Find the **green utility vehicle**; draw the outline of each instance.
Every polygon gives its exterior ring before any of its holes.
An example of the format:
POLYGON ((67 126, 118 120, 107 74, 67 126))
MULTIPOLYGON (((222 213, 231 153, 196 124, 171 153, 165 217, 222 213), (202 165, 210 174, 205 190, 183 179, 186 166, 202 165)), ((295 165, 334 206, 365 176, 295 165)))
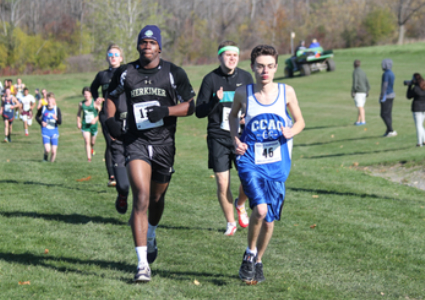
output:
POLYGON ((290 58, 285 61, 285 67, 284 72, 286 77, 293 77, 295 72, 300 72, 300 76, 308 76, 313 72, 324 71, 322 70, 331 71, 335 71, 335 63, 333 59, 333 50, 328 50, 324 51, 322 47, 318 47, 316 48, 308 48, 297 51, 296 55, 290 58))

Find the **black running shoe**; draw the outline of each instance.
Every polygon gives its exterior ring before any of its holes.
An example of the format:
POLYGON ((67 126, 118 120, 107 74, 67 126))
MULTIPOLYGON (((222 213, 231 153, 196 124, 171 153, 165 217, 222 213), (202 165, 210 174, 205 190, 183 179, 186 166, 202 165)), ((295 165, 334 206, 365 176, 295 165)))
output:
POLYGON ((127 201, 127 197, 128 196, 119 194, 116 200, 115 205, 117 211, 121 214, 125 214, 127 210, 128 206, 127 201))
POLYGON ((153 246, 150 246, 150 244, 148 241, 147 248, 147 260, 149 264, 151 264, 156 260, 158 253, 158 251, 156 237, 154 239, 153 246))
POLYGON ((261 282, 265 280, 265 278, 263 274, 263 264, 260 262, 255 264, 255 279, 254 279, 257 283, 261 282))
POLYGON ((245 251, 242 262, 239 272, 239 276, 242 281, 248 282, 252 282, 255 278, 256 268, 255 269, 256 256, 252 254, 245 251))

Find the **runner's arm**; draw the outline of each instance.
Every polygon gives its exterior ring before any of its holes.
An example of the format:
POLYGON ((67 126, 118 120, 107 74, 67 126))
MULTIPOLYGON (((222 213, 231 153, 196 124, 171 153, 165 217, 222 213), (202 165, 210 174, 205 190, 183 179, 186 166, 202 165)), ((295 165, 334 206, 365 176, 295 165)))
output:
POLYGON ((61 111, 59 107, 57 107, 57 111, 56 122, 58 125, 61 125, 62 121, 61 111))
POLYGON ((77 128, 80 129, 81 129, 82 126, 81 121, 81 116, 82 108, 81 103, 79 103, 77 115, 77 128))
POLYGON ((92 95, 95 100, 99 97, 99 95, 98 91, 101 84, 100 83, 100 73, 98 73, 92 83, 90 87, 90 90, 92 95))
POLYGON ((42 112, 42 108, 43 107, 39 108, 37 112, 36 117, 35 117, 37 122, 41 125, 42 125, 42 121, 41 116, 42 112))
POLYGON ((294 120, 294 123, 292 127, 282 127, 282 132, 285 138, 289 139, 298 134, 305 128, 305 122, 300 109, 296 95, 294 89, 290 86, 286 85, 286 92, 287 106, 294 120))
POLYGON ((199 118, 203 118, 207 116, 214 110, 215 106, 219 103, 220 99, 216 95, 212 95, 217 91, 213 91, 212 81, 208 75, 203 80, 199 92, 196 103, 196 116, 199 118))
POLYGON ((244 155, 248 147, 246 143, 242 143, 239 139, 238 135, 240 118, 239 117, 239 112, 242 108, 242 102, 246 97, 246 86, 242 86, 236 89, 234 98, 231 110, 229 116, 230 135, 235 147, 235 151, 237 155, 244 155))

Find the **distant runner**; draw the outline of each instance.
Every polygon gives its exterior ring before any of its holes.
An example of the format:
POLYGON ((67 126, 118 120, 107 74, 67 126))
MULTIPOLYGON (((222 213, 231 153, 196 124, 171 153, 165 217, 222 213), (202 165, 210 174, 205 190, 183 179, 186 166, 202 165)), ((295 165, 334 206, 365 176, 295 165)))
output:
POLYGON ((98 114, 100 110, 100 106, 95 102, 90 91, 89 87, 83 87, 82 93, 85 99, 79 103, 77 115, 77 125, 78 129, 81 129, 85 143, 85 146, 88 162, 91 162, 92 158, 92 155, 94 155, 94 147, 98 130, 98 114))
POLYGON ((41 125, 41 131, 44 148, 43 162, 49 161, 49 155, 51 152, 50 162, 54 162, 56 158, 58 145, 59 131, 57 126, 62 124, 61 111, 56 105, 55 95, 51 92, 46 95, 47 99, 48 105, 41 107, 38 111, 36 117, 37 122, 41 125))

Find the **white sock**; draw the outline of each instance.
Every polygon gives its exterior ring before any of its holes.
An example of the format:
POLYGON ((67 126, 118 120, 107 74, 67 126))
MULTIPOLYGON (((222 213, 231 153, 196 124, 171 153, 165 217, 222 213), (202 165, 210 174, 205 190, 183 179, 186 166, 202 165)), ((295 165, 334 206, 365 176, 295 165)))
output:
POLYGON ((155 232, 158 226, 159 225, 154 226, 149 223, 148 224, 148 229, 147 236, 148 240, 151 239, 151 240, 156 237, 156 232, 155 232))
POLYGON ((247 246, 246 252, 256 256, 257 254, 257 248, 254 249, 256 250, 252 250, 248 247, 247 246))
POLYGON ((27 134, 28 133, 28 129, 25 129, 25 133, 27 134))
POLYGON ((227 227, 235 227, 236 226, 236 222, 228 222, 227 225, 227 227))
POLYGON ((142 267, 143 266, 148 265, 147 258, 147 246, 142 246, 140 247, 135 247, 136 253, 137 253, 138 261, 138 268, 142 267))

